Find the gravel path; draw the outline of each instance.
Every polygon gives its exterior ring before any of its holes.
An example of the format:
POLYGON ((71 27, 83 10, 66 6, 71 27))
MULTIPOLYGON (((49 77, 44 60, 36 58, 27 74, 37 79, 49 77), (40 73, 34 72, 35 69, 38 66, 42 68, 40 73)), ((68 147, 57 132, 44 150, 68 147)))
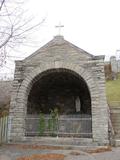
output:
POLYGON ((18 157, 29 156, 33 154, 37 154, 54 153, 62 154, 66 155, 65 158, 65 160, 120 160, 120 148, 112 148, 112 151, 99 153, 88 154, 87 152, 84 152, 80 150, 56 150, 40 149, 27 149, 19 148, 18 146, 12 145, 14 146, 8 145, 3 145, 5 146, 0 146, 0 160, 16 160, 18 157), (76 154, 73 153, 78 153, 76 154))

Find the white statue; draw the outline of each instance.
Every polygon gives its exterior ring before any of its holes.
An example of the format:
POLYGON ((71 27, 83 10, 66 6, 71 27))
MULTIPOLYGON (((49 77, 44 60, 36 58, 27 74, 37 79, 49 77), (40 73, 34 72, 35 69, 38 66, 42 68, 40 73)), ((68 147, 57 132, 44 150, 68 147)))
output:
POLYGON ((79 96, 77 96, 77 99, 76 97, 75 102, 76 112, 80 112, 81 108, 81 104, 79 96))

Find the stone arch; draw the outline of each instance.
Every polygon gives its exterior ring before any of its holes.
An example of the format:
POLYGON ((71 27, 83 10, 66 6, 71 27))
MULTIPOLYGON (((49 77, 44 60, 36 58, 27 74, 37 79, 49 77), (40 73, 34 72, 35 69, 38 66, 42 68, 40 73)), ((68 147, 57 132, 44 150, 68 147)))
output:
POLYGON ((94 98, 96 94, 96 86, 91 74, 86 70, 82 67, 77 65, 69 64, 66 63, 61 65, 61 64, 56 66, 56 62, 53 67, 52 65, 51 67, 51 64, 43 65, 36 68, 30 73, 26 76, 22 83, 20 88, 18 92, 17 98, 20 99, 21 97, 21 103, 25 104, 25 101, 27 97, 27 95, 29 91, 32 84, 31 82, 35 80, 35 77, 37 77, 37 75, 41 74, 48 70, 55 69, 60 69, 58 68, 67 69, 74 72, 75 73, 76 73, 82 77, 85 81, 87 85, 90 92, 91 98, 92 107, 94 104, 94 98))
POLYGON ((57 67, 54 63, 54 67, 49 64, 40 66, 36 68, 30 73, 29 73, 23 81, 20 88, 18 92, 17 98, 20 99, 21 96, 21 103, 25 104, 26 99, 30 89, 33 81, 34 81, 37 76, 43 73, 48 70, 57 69, 67 69, 71 71, 72 72, 76 73, 84 79, 87 85, 90 92, 92 107, 94 104, 94 98, 96 94, 96 86, 91 74, 82 67, 77 65, 70 64, 64 63, 66 64, 58 65, 57 63, 57 67))
MULTIPOLYGON (((92 74, 90 73, 82 67, 81 66, 67 63, 63 63, 55 62, 56 63, 41 65, 33 70, 33 71, 26 76, 22 83, 17 95, 17 103, 18 101, 16 108, 17 106, 17 110, 19 107, 23 114, 23 120, 24 122, 20 122, 23 124, 21 124, 23 129, 23 135, 25 135, 25 121, 25 117, 27 109, 27 100, 30 89, 32 86, 33 81, 35 81, 36 77, 41 74, 44 74, 45 72, 46 71, 54 69, 65 69, 70 71, 82 77, 83 79, 86 83, 88 87, 90 93, 91 99, 91 104, 92 114, 93 116, 95 112, 94 108, 98 105, 98 97, 96 96, 97 94, 96 85, 92 77, 92 74)), ((94 122, 92 122, 92 132, 94 132, 94 122)))

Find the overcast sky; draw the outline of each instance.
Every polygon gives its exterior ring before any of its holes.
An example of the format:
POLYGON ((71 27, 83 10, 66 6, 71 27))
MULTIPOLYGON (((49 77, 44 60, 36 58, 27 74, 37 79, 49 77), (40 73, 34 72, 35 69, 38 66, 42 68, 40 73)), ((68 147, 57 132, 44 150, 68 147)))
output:
POLYGON ((58 30, 53 26, 57 25, 60 20, 64 27, 62 30, 62 35, 69 41, 70 41, 81 48, 85 49, 86 50, 92 54, 96 55, 101 54, 105 54, 107 58, 111 55, 115 54, 116 50, 120 49, 120 0, 43 0, 45 1, 37 0, 30 0, 27 6, 28 6, 29 10, 31 10, 37 18, 41 18, 45 16, 46 16, 46 22, 42 28, 41 31, 42 34, 39 35, 39 39, 44 43, 45 43, 50 40, 53 36, 57 34, 58 30))
POLYGON ((36 22, 41 20, 41 19, 46 17, 46 21, 45 22, 36 33, 33 34, 33 40, 34 38, 38 42, 36 46, 32 48, 26 47, 21 49, 21 55, 20 53, 16 53, 17 56, 27 56, 46 43, 51 40, 54 36, 58 34, 58 29, 55 28, 55 25, 58 25, 60 21, 64 26, 61 33, 64 37, 67 40, 71 42, 81 48, 94 55, 105 55, 107 60, 111 55, 116 55, 116 50, 120 50, 120 0, 27 0, 29 1, 25 3, 25 7, 28 11, 28 14, 30 14, 34 16, 36 20, 36 22))

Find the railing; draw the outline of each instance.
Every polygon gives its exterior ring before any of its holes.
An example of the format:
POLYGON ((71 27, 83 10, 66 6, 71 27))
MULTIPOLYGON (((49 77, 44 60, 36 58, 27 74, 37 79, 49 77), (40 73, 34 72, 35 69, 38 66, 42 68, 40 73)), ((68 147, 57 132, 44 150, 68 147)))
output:
POLYGON ((44 127, 42 123, 41 126, 40 125, 40 120, 39 116, 28 115, 26 118, 26 136, 51 136, 68 137, 76 137, 87 138, 91 138, 92 136, 92 119, 90 115, 79 116, 79 115, 66 116, 66 115, 62 116, 61 115, 55 123, 54 121, 54 125, 52 129, 51 127, 50 129, 49 122, 52 121, 48 115, 45 115, 44 125, 44 127), (43 132, 42 135, 40 131, 41 131, 40 127, 42 128, 43 132))
POLYGON ((111 115, 109 106, 107 107, 108 115, 108 134, 110 142, 112 145, 112 140, 115 134, 114 131, 111 119, 111 115))
POLYGON ((8 128, 8 116, 4 116, 6 117, 1 117, 0 120, 0 145, 2 143, 6 143, 7 142, 8 134, 7 136, 8 128))

